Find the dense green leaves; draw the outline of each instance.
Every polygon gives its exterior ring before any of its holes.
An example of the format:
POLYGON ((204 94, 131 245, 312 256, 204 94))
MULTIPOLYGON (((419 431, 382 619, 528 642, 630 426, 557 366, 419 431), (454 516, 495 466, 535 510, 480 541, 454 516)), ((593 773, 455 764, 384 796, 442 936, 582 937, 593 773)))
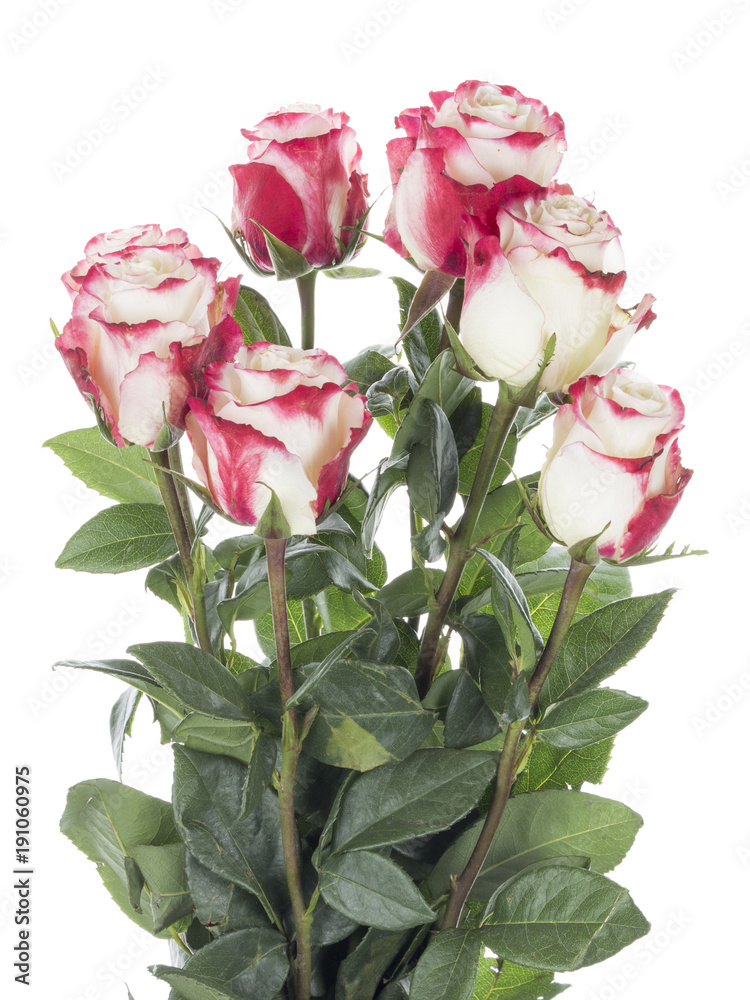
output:
POLYGON ((434 716, 421 707, 413 676, 404 667, 351 660, 344 660, 332 665, 316 686, 312 696, 320 709, 305 742, 306 751, 324 763, 364 771, 407 757, 422 743, 434 725, 434 716))
POLYGON ((404 761, 383 766, 360 776, 347 789, 340 804, 339 817, 334 826, 332 848, 336 851, 388 846, 446 828, 468 813, 492 779, 496 768, 496 755, 478 751, 462 752, 446 749, 419 749, 404 761))
POLYGON ((188 1000, 193 998, 234 997, 244 1000, 274 1000, 290 972, 286 953, 287 941, 283 935, 266 926, 226 933, 218 940, 202 948, 191 957, 182 969, 158 965, 152 970, 157 977, 167 983, 188 1000))
MULTIPOLYGON (((485 862, 472 890, 471 898, 486 902, 501 884, 528 866, 562 856, 581 856, 590 858, 592 870, 606 872, 618 865, 631 846, 642 823, 641 817, 622 803, 586 793, 561 790, 542 790, 523 795, 515 795, 510 799, 485 862)), ((425 884, 432 898, 436 898, 448 889, 451 874, 460 873, 467 863, 482 827, 482 821, 478 821, 452 845, 438 863, 425 884)))
POLYGON ((483 942, 495 952, 519 964, 550 970, 572 970, 604 960, 647 933, 650 926, 625 889, 596 872, 566 866, 548 865, 521 873, 500 890, 491 913, 486 917, 481 930, 483 942))
POLYGON ((79 783, 70 789, 61 824, 61 831, 97 865, 99 875, 115 901, 139 926, 151 933, 160 933, 189 909, 184 873, 184 850, 174 823, 171 804, 115 781, 98 779, 79 783), (135 901, 131 889, 136 874, 141 875, 135 901), (153 900, 148 879, 153 881, 153 900))
POLYGON ((148 567, 165 559, 177 550, 167 515, 163 507, 154 503, 137 502, 115 506, 100 512, 87 522, 70 538, 56 562, 56 567, 92 573, 119 573, 148 567))
POLYGON ((482 949, 479 934, 452 929, 439 932, 430 943, 418 962, 412 979, 409 1000, 471 1000, 477 975, 479 957, 482 949))
MULTIPOLYGON (((494 408, 488 403, 482 403, 481 410, 481 423, 476 436, 471 446, 462 459, 459 470, 459 493, 466 495, 470 492, 478 466, 487 431, 494 408)), ((514 459, 518 441, 515 431, 511 429, 505 442, 489 487, 490 491, 498 489, 508 477, 514 459)))
POLYGON ((668 590, 658 594, 631 598, 608 604, 577 622, 571 627, 540 695, 540 705, 545 706, 591 689, 599 684, 636 655, 651 638, 674 592, 668 590))
POLYGON ((71 472, 88 486, 104 496, 123 503, 159 504, 161 499, 150 454, 146 449, 139 446, 124 448, 115 447, 104 439, 98 428, 86 428, 61 434, 47 441, 44 446, 49 448, 60 457, 71 472))
POLYGON ((288 905, 281 841, 278 800, 270 790, 263 792, 264 774, 235 760, 176 746, 173 799, 176 822, 189 851, 209 870, 258 897, 272 923, 280 927, 279 913, 288 905))
POLYGON ((399 930, 434 921, 435 915, 412 881, 398 865, 382 855, 363 851, 332 855, 319 871, 319 885, 321 894, 328 904, 351 919, 363 924, 385 930, 399 930))
POLYGON ((471 1000, 551 1000, 569 987, 553 982, 553 976, 550 972, 532 969, 503 960, 499 963, 496 958, 480 958, 477 980, 471 1000), (497 967, 500 963, 501 972, 497 967))
POLYGON ((337 973, 335 995, 337 1000, 372 1000, 380 983, 381 978, 406 940, 406 934, 402 931, 387 931, 371 928, 355 949, 342 961, 337 973))
POLYGON ((647 702, 624 692, 610 689, 596 689, 567 699, 549 710, 536 730, 539 739, 553 746, 565 749, 587 746, 611 737, 637 718, 647 708, 647 702))
POLYGON ((458 481, 458 458, 452 430, 445 413, 433 400, 426 399, 420 409, 421 420, 420 431, 413 442, 406 471, 409 497, 414 508, 426 521, 431 522, 437 518, 441 521, 451 509, 456 496, 458 481))

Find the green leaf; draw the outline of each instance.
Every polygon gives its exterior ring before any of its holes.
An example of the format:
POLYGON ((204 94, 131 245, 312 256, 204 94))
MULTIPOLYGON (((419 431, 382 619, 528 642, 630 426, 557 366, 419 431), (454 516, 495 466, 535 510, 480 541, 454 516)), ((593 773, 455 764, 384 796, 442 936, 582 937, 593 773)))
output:
POLYGON ((343 796, 334 828, 332 846, 334 851, 369 849, 388 846, 445 829, 466 815, 476 803, 495 774, 497 761, 495 754, 445 749, 418 749, 404 761, 379 767, 358 777, 347 789, 343 796))
POLYGON ((444 738, 446 747, 463 748, 485 742, 500 733, 500 726, 494 714, 485 701, 477 684, 467 671, 461 669, 458 673, 458 679, 446 711, 444 738))
POLYGON ((148 567, 165 559, 176 551, 176 546, 165 508, 156 504, 139 502, 120 505, 101 511, 81 527, 69 540, 56 562, 57 567, 92 573, 119 573, 148 567))
POLYGON ((205 752, 230 756, 249 765, 262 759, 265 763, 264 771, 265 777, 264 783, 269 785, 276 754, 275 745, 269 747, 266 741, 271 739, 257 731, 256 727, 246 722, 206 716, 198 713, 191 713, 177 725, 172 734, 172 739, 186 746, 205 752))
POLYGON ((66 666, 78 669, 88 669, 97 672, 104 673, 122 680, 146 694, 150 698, 172 710, 178 716, 182 716, 185 710, 181 700, 160 686, 148 670, 135 660, 113 659, 112 660, 92 661, 64 660, 57 662, 56 666, 66 666))
MULTIPOLYGON (((494 407, 488 403, 481 403, 481 425, 473 443, 462 459, 459 468, 459 481, 458 490, 463 495, 468 495, 471 490, 479 463, 480 458, 494 407)), ((490 492, 499 488, 504 482, 508 476, 514 460, 518 442, 518 437, 512 428, 506 439, 489 487, 490 492)))
MULTIPOLYGON (((437 358, 441 337, 441 325, 436 311, 432 309, 403 337, 403 346, 413 372, 418 380, 422 380, 429 366, 437 358)), ((405 326, 412 302, 417 291, 416 286, 399 277, 390 277, 398 291, 400 315, 400 329, 405 326)))
POLYGON ((189 1000, 212 997, 211 992, 187 992, 192 980, 195 986, 216 990, 218 997, 229 996, 255 1000, 274 1000, 283 986, 289 972, 286 937, 268 927, 259 927, 228 933, 197 951, 181 969, 158 965, 152 969, 156 977, 166 982, 189 1000))
POLYGON ((323 274, 330 278, 339 279, 354 279, 377 276, 382 273, 380 270, 372 268, 365 268, 354 266, 345 266, 323 270, 323 274))
POLYGON ((178 642, 153 642, 131 646, 127 651, 140 660, 161 685, 177 697, 184 705, 193 710, 231 720, 248 719, 250 711, 245 694, 235 678, 218 660, 198 647, 178 642))
POLYGON ((614 735, 637 718, 648 707, 646 701, 621 691, 610 689, 595 689, 572 697, 552 707, 546 714, 536 729, 538 738, 543 742, 562 749, 582 747, 597 743, 614 735))
POLYGON ((283 325, 266 298, 253 288, 242 285, 240 289, 234 313, 234 319, 241 327, 243 334, 243 342, 248 345, 260 342, 267 342, 291 347, 291 342, 283 325))
POLYGON ((145 587, 180 613, 183 614, 183 605, 180 599, 177 581, 181 575, 183 579, 179 555, 175 555, 151 568, 146 576, 145 587))
POLYGON ((373 349, 367 349, 343 364, 345 370, 349 378, 357 384, 358 390, 362 393, 366 393, 370 386, 380 380, 390 371, 397 366, 383 354, 373 349))
POLYGON ((142 846, 181 845, 172 814, 171 804, 115 781, 97 779, 79 783, 69 790, 66 807, 61 820, 61 830, 88 858, 96 863, 99 875, 115 901, 132 920, 150 933, 156 933, 150 907, 148 889, 143 887, 138 911, 131 905, 126 859, 132 859, 135 851, 142 846))
POLYGON ((193 905, 185 873, 185 846, 180 842, 158 846, 146 844, 131 847, 130 855, 137 864, 150 894, 150 906, 154 924, 154 934, 165 930, 183 917, 193 913, 193 905))
POLYGON ((495 714, 500 717, 504 711, 514 682, 514 675, 509 653, 506 646, 501 627, 493 615, 477 614, 466 618, 458 629, 463 641, 462 664, 473 679, 479 686, 485 701, 495 714))
POLYGON ((494 951, 516 963, 549 970, 572 970, 598 962, 610 957, 648 932, 649 924, 626 890, 599 873, 578 868, 551 865, 519 874, 500 891, 493 910, 481 928, 482 941, 494 951))
POLYGON ((480 958, 477 980, 471 1000, 551 1000, 567 989, 567 985, 554 983, 551 972, 527 968, 504 960, 499 964, 497 958, 480 958), (501 964, 501 972, 496 968, 501 964))
MULTIPOLYGON (((509 800, 490 850, 471 892, 471 899, 487 902, 501 884, 529 866, 563 856, 584 856, 591 858, 591 869, 604 873, 619 864, 629 850, 642 823, 641 817, 622 803, 586 793, 551 789, 515 795, 509 800)), ((482 829, 482 819, 462 834, 442 857, 427 880, 426 888, 434 900, 449 888, 450 875, 461 872, 467 863, 482 829)))
POLYGON ((65 464, 72 473, 89 487, 102 495, 122 503, 136 503, 161 504, 161 498, 149 452, 144 447, 134 446, 122 448, 110 445, 102 436, 98 428, 86 428, 61 434, 45 442, 44 447, 50 448, 65 464))
POLYGON ((369 555, 372 551, 375 535, 379 526, 386 504, 393 492, 400 486, 406 483, 406 459, 401 467, 397 466, 381 465, 377 473, 376 478, 368 499, 367 506, 362 524, 362 543, 365 553, 369 555))
POLYGON ((577 622, 569 630, 547 680, 540 694, 539 705, 544 707, 595 687, 634 657, 647 643, 655 631, 674 592, 670 589, 658 594, 625 599, 608 604, 577 622))
POLYGON ((135 689, 131 688, 123 692, 118 698, 113 706, 110 716, 110 738, 117 771, 118 779, 122 780, 122 760, 125 737, 131 735, 134 716, 142 693, 135 689))
POLYGON ((544 647, 543 639, 533 623, 526 598, 517 581, 508 567, 497 557, 485 549, 478 549, 479 553, 485 558, 492 572, 492 603, 495 616, 502 629, 506 647, 509 651, 514 651, 517 643, 522 654, 524 666, 533 668, 544 647))
POLYGON ((191 853, 187 851, 186 862, 186 874, 197 917, 200 922, 219 933, 255 927, 268 927, 268 918, 258 899, 238 886, 226 880, 201 864, 191 853))
POLYGON ((249 220, 259 227, 265 238, 266 245, 277 279, 281 281, 299 278, 309 274, 313 269, 306 259, 301 253, 285 243, 255 220, 249 220))
POLYGON ((388 582, 378 593, 378 599, 392 616, 407 617, 427 612, 443 577, 443 570, 414 568, 403 573, 388 582))
POLYGON ((279 928, 279 915, 289 905, 281 840, 278 799, 270 790, 263 791, 259 776, 252 768, 232 759, 189 749, 176 745, 174 749, 175 769, 173 796, 176 823, 189 851, 209 870, 258 897, 270 920, 279 928))
POLYGON ((440 931, 432 940, 419 960, 412 978, 408 1000, 471 1000, 477 976, 481 947, 481 939, 477 933, 454 929, 440 931))
POLYGON ((351 660, 342 660, 332 665, 315 687, 313 698, 320 709, 305 741, 305 750, 323 763, 362 771, 406 758, 420 746, 434 725, 435 717, 421 707, 413 676, 404 667, 351 660))
POLYGON ((440 522, 452 507, 456 496, 458 480, 458 456, 452 430, 446 414, 434 400, 425 399, 419 411, 419 430, 415 432, 406 471, 409 497, 414 508, 427 522, 433 522, 441 513, 440 522))
POLYGON ((579 790, 584 782, 601 783, 607 770, 613 747, 614 737, 584 748, 563 750, 538 742, 534 744, 531 754, 524 769, 516 780, 512 793, 514 795, 543 788, 565 788, 569 786, 579 790))
POLYGON ((367 391, 367 407, 374 417, 391 419, 397 427, 399 423, 401 410, 407 408, 417 390, 417 384, 412 374, 406 368, 399 366, 390 369, 377 381, 371 384, 367 391))
POLYGON ((372 1000, 384 974, 402 948, 408 936, 403 932, 391 932, 370 928, 361 942, 339 965, 336 981, 335 992, 336 1000, 372 1000))
POLYGON ((521 407, 514 421, 514 427, 519 438, 523 437, 540 424, 557 413, 559 407, 552 403, 546 394, 542 393, 538 398, 534 408, 521 407))
POLYGON ((400 930, 434 921, 435 915, 411 880, 399 866, 383 855, 362 851, 330 856, 319 872, 319 884, 321 895, 329 905, 358 923, 386 930, 400 930))

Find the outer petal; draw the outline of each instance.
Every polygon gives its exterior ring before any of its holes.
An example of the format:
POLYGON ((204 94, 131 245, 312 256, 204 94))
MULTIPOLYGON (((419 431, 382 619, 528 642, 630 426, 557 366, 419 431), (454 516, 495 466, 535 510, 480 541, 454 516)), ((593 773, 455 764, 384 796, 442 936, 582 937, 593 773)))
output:
POLYGON ((537 371, 544 350, 544 313, 515 275, 495 236, 486 236, 477 241, 470 256, 466 276, 465 296, 461 318, 461 339, 468 353, 486 375, 502 379, 517 387, 527 384, 537 371))
POLYGON ((304 210, 299 196, 273 166, 265 163, 249 162, 228 167, 234 179, 233 227, 243 233, 254 261, 258 266, 272 274, 273 269, 262 232, 252 222, 258 222, 286 244, 301 252, 306 240, 307 234, 304 210))
POLYGON ((126 375, 120 388, 119 430, 125 440, 149 448, 164 425, 164 411, 168 420, 173 426, 184 427, 186 405, 192 389, 192 382, 182 373, 182 361, 176 344, 174 356, 164 359, 152 353, 143 355, 137 367, 126 375))
POLYGON ((277 494, 292 532, 296 534, 312 534, 315 530, 313 507, 316 497, 316 490, 305 475, 301 460, 292 454, 275 438, 266 436, 251 426, 238 424, 216 417, 209 406, 201 400, 191 399, 186 423, 188 435, 194 448, 194 468, 199 478, 209 490, 215 503, 231 518, 242 524, 255 525, 270 501, 270 488, 277 494))
POLYGON ((606 345, 581 373, 581 377, 592 375, 602 376, 614 368, 622 359, 624 351, 635 333, 642 328, 648 328, 656 317, 650 306, 655 302, 653 295, 646 294, 632 315, 616 306, 606 345))

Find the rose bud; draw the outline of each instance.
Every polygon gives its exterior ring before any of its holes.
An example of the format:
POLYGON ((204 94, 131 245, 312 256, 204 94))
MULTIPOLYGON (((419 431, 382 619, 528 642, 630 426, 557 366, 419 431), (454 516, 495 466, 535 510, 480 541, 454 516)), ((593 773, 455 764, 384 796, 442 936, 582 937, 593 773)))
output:
POLYGON ((570 387, 571 402, 559 408, 553 422, 553 440, 541 473, 538 496, 547 526, 560 542, 569 547, 597 536, 596 546, 601 557, 621 562, 641 553, 655 543, 674 510, 693 472, 681 466, 677 436, 682 427, 684 406, 676 389, 658 385, 628 369, 617 369, 602 377, 588 376, 570 387))
POLYGON ((232 520, 245 525, 256 525, 275 491, 292 534, 315 534, 317 520, 327 504, 338 500, 346 483, 351 452, 361 442, 372 421, 364 399, 337 360, 320 349, 302 350, 262 342, 239 348, 234 363, 213 363, 206 368, 205 380, 210 390, 207 401, 191 398, 186 424, 194 452, 193 464, 199 480, 207 487, 215 504, 232 520))
POLYGON ((171 426, 183 431, 188 398, 202 394, 199 385, 201 369, 216 357, 231 357, 242 339, 241 331, 231 318, 237 298, 239 278, 217 283, 218 260, 202 257, 180 229, 163 235, 159 227, 147 226, 98 236, 86 246, 87 258, 62 277, 73 298, 72 317, 55 343, 81 392, 91 401, 118 447, 132 443, 152 447, 164 426, 164 415, 171 426), (180 243, 165 243, 170 236, 180 239, 180 243), (209 338, 213 325, 217 331, 209 338))
POLYGON ((287 245, 302 254, 312 268, 328 268, 351 256, 362 237, 354 230, 360 225, 367 210, 366 176, 360 172, 361 151, 346 114, 322 109, 318 105, 290 105, 265 118, 253 130, 241 130, 249 141, 248 162, 229 167, 234 180, 233 229, 242 233, 248 254, 259 269, 272 274, 274 270, 260 225, 287 245))
POLYGON ((407 137, 392 139, 386 147, 394 190, 385 231, 385 242, 403 256, 410 256, 422 270, 439 270, 459 278, 465 274, 467 254, 459 233, 462 215, 474 215, 484 226, 492 226, 502 197, 517 190, 526 191, 548 184, 558 167, 566 147, 563 122, 558 114, 551 114, 541 102, 525 97, 512 87, 467 80, 453 92, 438 92, 430 94, 434 106, 406 110, 396 118, 396 125, 404 129, 407 137))
POLYGON ((626 281, 625 270, 608 270, 623 263, 617 233, 604 213, 599 213, 590 204, 559 189, 512 199, 498 211, 499 238, 474 219, 466 218, 461 231, 468 241, 469 258, 460 328, 464 347, 483 374, 520 388, 528 384, 538 372, 551 336, 555 335, 554 353, 542 376, 539 389, 550 392, 561 391, 585 374, 603 375, 617 363, 634 333, 654 320, 649 294, 629 313, 616 304, 626 281))

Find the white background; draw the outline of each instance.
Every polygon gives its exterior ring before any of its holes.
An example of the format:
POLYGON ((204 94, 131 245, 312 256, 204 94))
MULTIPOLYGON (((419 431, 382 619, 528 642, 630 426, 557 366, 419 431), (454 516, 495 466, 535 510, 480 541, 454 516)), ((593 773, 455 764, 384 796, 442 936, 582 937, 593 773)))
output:
MULTIPOLYGON (((621 230, 631 278, 626 305, 653 291, 659 319, 630 346, 641 372, 682 389, 688 409, 681 449, 694 478, 663 540, 710 549, 710 556, 635 571, 638 592, 680 587, 654 642, 614 683, 650 700, 650 710, 620 737, 602 793, 624 800, 643 814, 646 826, 616 875, 653 922, 652 934, 602 965, 565 976, 573 1000, 702 995, 739 996, 744 990, 750 862, 746 736, 750 719, 750 667, 744 633, 749 611, 744 561, 750 530, 746 389, 750 335, 747 238, 750 162, 747 60, 749 0, 684 0, 679 5, 648 0, 541 0, 459 3, 395 0, 313 2, 240 0, 66 0, 5 0, 0 17, 0 83, 4 116, 0 214, 0 272, 2 276, 3 512, 0 546, 4 661, 0 798, 0 980, 4 996, 56 1000, 124 1000, 126 980, 136 1000, 167 996, 144 967, 168 959, 166 945, 150 942, 109 900, 93 867, 56 829, 68 786, 87 777, 115 777, 106 720, 121 686, 97 675, 64 676, 49 666, 59 657, 119 656, 133 642, 180 636, 171 610, 143 592, 143 573, 98 578, 54 569, 54 559, 73 530, 107 504, 81 487, 42 442, 63 431, 92 424, 90 415, 51 347, 50 316, 62 327, 70 306, 58 276, 80 258, 83 245, 94 233, 141 223, 184 226, 206 254, 221 257, 228 275, 242 270, 210 210, 229 220, 231 193, 225 167, 243 156, 240 129, 290 101, 316 102, 348 112, 360 139, 373 196, 388 185, 384 148, 396 113, 468 78, 511 84, 563 114, 570 150, 563 169, 576 191, 610 213, 621 230), (12 799, 14 765, 30 765, 33 778, 33 986, 13 983, 12 799)), ((369 343, 394 339, 396 296, 386 279, 335 284, 321 278, 319 343, 345 360, 369 343)), ((125 779, 153 794, 168 796, 171 764, 144 712, 126 757, 125 779)), ((293 331, 297 320, 294 288, 263 286, 293 331)), ((372 243, 358 261, 407 274, 394 256, 372 243)), ((383 534, 406 548, 402 510, 395 506, 383 534)), ((357 460, 359 473, 375 464, 385 443, 373 436, 357 460)), ((543 438, 524 459, 530 469, 541 461, 543 438)), ((373 216, 382 221, 387 194, 373 216)))

